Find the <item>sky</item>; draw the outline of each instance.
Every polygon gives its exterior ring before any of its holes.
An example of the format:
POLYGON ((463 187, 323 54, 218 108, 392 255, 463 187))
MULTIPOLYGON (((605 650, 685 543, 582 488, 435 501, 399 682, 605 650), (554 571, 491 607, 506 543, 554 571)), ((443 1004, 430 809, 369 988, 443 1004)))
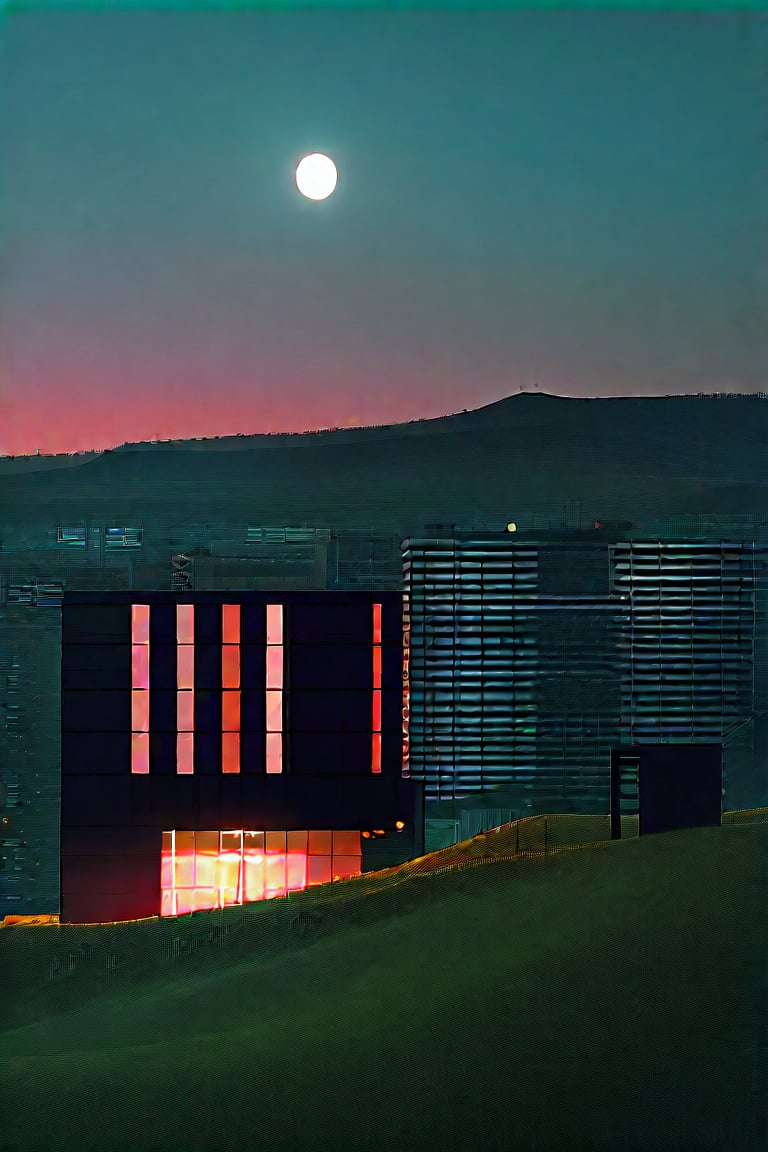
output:
POLYGON ((407 12, 309 10, 286 12, 9 12, 0 23, 0 454, 81 451, 137 440, 389 423, 474 408, 525 389, 577 396, 765 390, 768 361, 766 143, 767 36, 757 13, 407 12), (323 203, 302 199, 293 182, 297 160, 314 150, 328 153, 339 168, 338 189, 323 203))

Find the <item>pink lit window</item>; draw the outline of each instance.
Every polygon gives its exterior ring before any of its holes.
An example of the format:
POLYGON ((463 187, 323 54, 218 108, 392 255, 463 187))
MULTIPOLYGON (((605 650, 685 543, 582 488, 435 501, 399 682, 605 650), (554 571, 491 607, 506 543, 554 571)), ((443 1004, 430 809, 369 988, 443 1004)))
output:
POLYGON ((177 645, 190 645, 194 643, 194 605, 190 604, 179 604, 177 607, 177 645))
POLYGON ((283 645, 283 605, 268 604, 266 607, 266 623, 267 645, 283 645))
POLYGON ((194 732, 194 693, 191 691, 181 691, 177 693, 177 732, 194 732))
POLYGON ((177 688, 180 690, 192 690, 194 687, 194 647, 190 644, 186 644, 177 646, 177 688))
POLYGON ((149 689, 149 645, 145 643, 132 645, 132 687, 135 689, 149 689))
POLYGON ((266 693, 266 728, 267 732, 281 732, 283 727, 282 720, 282 691, 278 690, 268 690, 266 693))
POLYGON ((179 731, 177 734, 177 774, 194 774, 194 733, 191 731, 179 731))
POLYGON ((132 644, 149 644, 149 629, 150 609, 149 605, 132 604, 132 644))
POLYGON ((146 733, 149 731, 149 692, 144 690, 134 689, 132 693, 132 731, 146 733))
POLYGON ((225 644, 222 648, 222 688, 227 689, 236 689, 240 688, 240 649, 238 645, 232 644, 225 644))
POLYGON ((236 604, 224 604, 222 607, 222 643, 225 645, 240 645, 240 605, 236 604))
POLYGON ((348 840, 349 852, 337 852, 336 832, 333 836, 333 856, 330 847, 331 835, 329 831, 309 834, 315 837, 315 847, 306 848, 307 832, 299 833, 303 844, 297 848, 291 841, 292 833, 288 833, 287 849, 285 832, 267 832, 266 852, 264 845, 265 834, 246 830, 210 831, 163 831, 161 863, 161 916, 174 916, 190 912, 282 896, 315 884, 327 883, 334 878, 358 875, 362 872, 358 833, 342 833, 348 840))
POLYGON ((131 759, 131 770, 132 774, 149 774, 149 736, 147 732, 132 732, 131 759))
POLYGON ((236 773, 240 773, 240 736, 239 732, 233 731, 224 731, 222 734, 222 772, 226 774, 236 773))
POLYGON ((240 691, 224 691, 222 694, 222 730, 225 732, 238 732, 240 729, 240 691))
POLYGON ((268 774, 277 774, 282 773, 282 732, 275 733, 267 733, 266 738, 266 770, 268 774))
POLYGON ((281 689, 283 686, 283 646, 268 646, 266 656, 266 685, 267 689, 281 689))
POLYGON ((372 773, 381 773, 381 713, 382 709, 381 700, 382 669, 381 626, 381 604, 373 604, 373 669, 372 728, 372 750, 371 769, 372 773))

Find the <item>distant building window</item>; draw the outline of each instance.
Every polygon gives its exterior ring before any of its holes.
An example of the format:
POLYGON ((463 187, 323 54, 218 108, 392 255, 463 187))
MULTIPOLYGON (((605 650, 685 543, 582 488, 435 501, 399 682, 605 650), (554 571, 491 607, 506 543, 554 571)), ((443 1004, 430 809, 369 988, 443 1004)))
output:
POLYGON ((283 630, 283 607, 279 604, 268 604, 266 608, 267 639, 266 660, 266 770, 268 774, 281 774, 283 769, 283 673, 284 669, 283 630))
POLYGON ((142 546, 143 533, 143 529, 136 527, 105 527, 105 547, 109 549, 116 548, 135 548, 142 546))
POLYGON ((57 528, 57 543, 69 547, 87 547, 87 528, 84 526, 65 526, 59 525, 57 528))

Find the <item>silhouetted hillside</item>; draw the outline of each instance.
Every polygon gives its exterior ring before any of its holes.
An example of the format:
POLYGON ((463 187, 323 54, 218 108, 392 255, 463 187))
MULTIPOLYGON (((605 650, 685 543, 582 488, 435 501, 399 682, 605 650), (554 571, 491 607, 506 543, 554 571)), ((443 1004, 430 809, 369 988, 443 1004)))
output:
POLYGON ((368 523, 381 519, 446 518, 455 523, 482 514, 525 520, 526 515, 542 515, 568 501, 605 516, 647 517, 701 512, 742 513, 768 509, 768 403, 760 397, 698 398, 694 397, 578 399, 523 393, 474 411, 411 424, 300 435, 227 438, 202 444, 125 446, 66 469, 0 477, 0 495, 7 508, 55 507, 63 515, 88 503, 88 511, 138 515, 150 505, 193 502, 199 518, 220 516, 223 507, 247 498, 251 522, 297 521, 368 523))

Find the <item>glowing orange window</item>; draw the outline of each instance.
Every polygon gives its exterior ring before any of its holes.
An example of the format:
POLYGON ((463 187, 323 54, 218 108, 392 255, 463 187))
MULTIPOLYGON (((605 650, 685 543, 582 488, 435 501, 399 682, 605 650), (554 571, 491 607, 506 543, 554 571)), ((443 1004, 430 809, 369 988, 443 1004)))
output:
POLYGON ((132 644, 149 644, 149 636, 150 605, 132 604, 132 644))
POLYGON ((238 645, 232 644, 225 644, 222 648, 222 689, 236 689, 240 688, 240 649, 238 645))
POLYGON ((240 772, 240 733, 235 731, 224 731, 222 734, 222 772, 227 774, 240 772))
POLYGON ((240 725, 241 711, 240 707, 241 701, 241 695, 239 691, 224 691, 222 694, 222 728, 223 732, 232 731, 236 732, 240 730, 240 725))
POLYGON ((282 773, 282 732, 266 733, 266 770, 268 774, 277 774, 282 773))
POLYGON ((149 774, 149 734, 146 732, 132 732, 131 760, 131 771, 135 774, 149 774))
POLYGON ((240 645, 240 605, 236 604, 224 604, 222 607, 222 643, 225 645, 240 645))
POLYGON ((177 734, 177 774, 194 774, 194 733, 191 731, 179 731, 177 734))

